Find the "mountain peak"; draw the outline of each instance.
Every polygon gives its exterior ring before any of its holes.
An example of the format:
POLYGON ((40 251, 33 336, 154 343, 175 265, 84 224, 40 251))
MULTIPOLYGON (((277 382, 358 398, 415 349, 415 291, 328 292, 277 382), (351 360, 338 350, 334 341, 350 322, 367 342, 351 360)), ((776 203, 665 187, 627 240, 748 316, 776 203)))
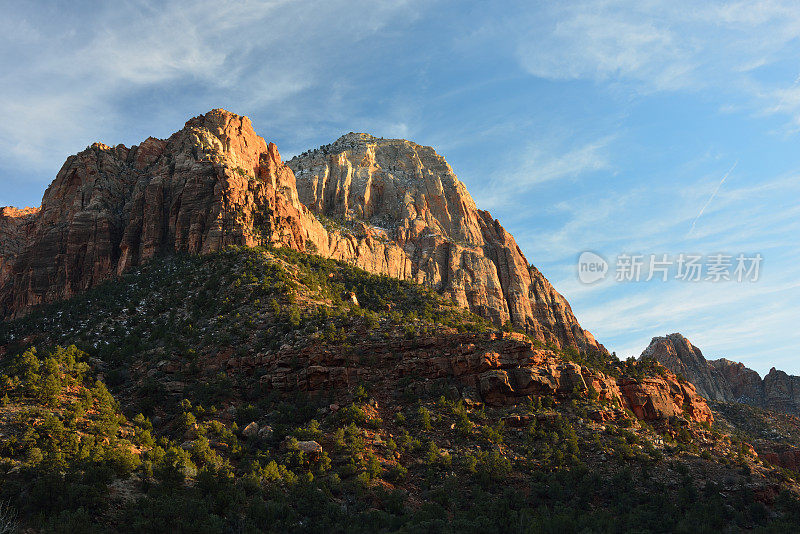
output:
POLYGON ((0 233, 26 236, 0 248, 0 301, 5 315, 23 313, 31 306, 72 296, 159 254, 172 252, 209 253, 231 245, 275 244, 346 261, 370 271, 423 284, 500 326, 509 322, 539 341, 601 352, 606 351, 576 320, 566 299, 527 261, 514 239, 488 212, 478 210, 473 199, 443 157, 430 148, 407 141, 377 138, 369 134, 351 132, 331 144, 283 163, 276 146, 257 135, 248 118, 220 108, 187 120, 185 127, 165 140, 150 138, 131 148, 98 144, 68 159, 44 195, 41 211, 25 219, 25 225, 13 225, 10 217, 0 218, 0 233), (330 226, 330 218, 345 224, 330 226), (324 216, 325 227, 314 215, 324 216))
POLYGON ((538 339, 594 350, 605 350, 591 335, 579 326, 568 303, 536 269, 531 267, 513 238, 489 213, 478 209, 472 197, 444 158, 432 148, 401 139, 382 139, 367 134, 350 132, 332 143, 294 157, 286 163, 294 170, 300 201, 318 216, 378 229, 382 236, 398 244, 411 265, 404 275, 431 286, 460 304, 498 323, 509 321, 538 339))
POLYGON ((368 142, 380 139, 368 133, 358 132, 350 132, 341 136, 335 141, 331 145, 341 144, 344 143, 358 141, 368 142))
POLYGON ((233 121, 241 122, 250 125, 252 130, 252 125, 249 117, 232 112, 222 108, 215 108, 207 112, 194 117, 186 121, 185 126, 188 127, 194 127, 218 124, 224 124, 233 121))
POLYGON ((662 337, 655 337, 649 346, 643 351, 641 358, 653 358, 672 371, 682 375, 696 386, 698 393, 709 399, 724 402, 738 402, 796 414, 800 414, 800 377, 791 376, 784 372, 772 367, 768 374, 762 379, 758 373, 741 363, 722 358, 714 360, 706 360, 701 351, 680 334, 672 334, 662 337))

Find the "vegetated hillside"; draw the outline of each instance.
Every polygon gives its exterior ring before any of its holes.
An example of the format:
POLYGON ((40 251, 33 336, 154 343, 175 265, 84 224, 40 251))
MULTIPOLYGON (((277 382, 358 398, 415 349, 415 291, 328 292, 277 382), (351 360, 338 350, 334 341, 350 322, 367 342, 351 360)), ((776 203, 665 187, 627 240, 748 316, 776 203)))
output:
POLYGON ((795 415, 734 402, 713 402, 712 408, 720 423, 720 427, 746 441, 754 447, 760 457, 773 465, 784 468, 795 473, 800 472, 800 449, 798 445, 800 441, 800 417, 795 415))
POLYGON ((166 256, 69 300, 37 308, 26 317, 0 324, 2 407, 0 411, 0 499, 18 514, 20 525, 53 532, 318 532, 501 532, 789 530, 800 524, 795 473, 762 465, 748 444, 709 423, 710 410, 693 390, 655 362, 619 361, 604 354, 555 350, 515 332, 502 332, 420 285, 367 273, 348 265, 284 249, 231 249, 206 256, 166 256))

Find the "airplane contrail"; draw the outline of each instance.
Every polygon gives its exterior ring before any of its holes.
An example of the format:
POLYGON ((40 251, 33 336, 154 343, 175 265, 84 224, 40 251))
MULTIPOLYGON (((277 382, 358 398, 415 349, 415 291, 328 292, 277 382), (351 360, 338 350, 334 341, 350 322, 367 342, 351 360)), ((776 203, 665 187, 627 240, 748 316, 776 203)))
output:
POLYGON ((695 228, 696 223, 703 214, 705 210, 713 200, 716 196, 723 184, 738 164, 738 159, 722 178, 720 182, 708 200, 693 221, 690 229, 688 233, 689 237, 691 235, 695 228))
POLYGON ((789 88, 789 89, 785 90, 778 105, 774 109, 775 113, 779 112, 788 99, 788 93, 797 86, 800 82, 800 75, 799 73, 793 82, 789 88))

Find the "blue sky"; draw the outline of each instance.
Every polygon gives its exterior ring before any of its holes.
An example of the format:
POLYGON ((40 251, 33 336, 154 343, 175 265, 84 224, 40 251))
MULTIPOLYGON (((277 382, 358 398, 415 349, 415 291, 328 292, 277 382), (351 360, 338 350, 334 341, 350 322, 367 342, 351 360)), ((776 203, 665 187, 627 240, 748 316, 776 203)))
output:
POLYGON ((222 2, 4 2, 0 34, 0 205, 35 205, 67 156, 96 141, 132 145, 151 135, 166 138, 190 117, 219 106, 251 117, 258 133, 275 142, 285 157, 328 142, 351 130, 404 138, 435 147, 450 163, 482 208, 489 209, 514 235, 525 253, 567 297, 583 326, 620 356, 638 355, 653 336, 680 331, 712 358, 739 359, 763 374, 772 366, 800 375, 800 149, 800 7, 790 0, 721 2, 604 0, 563 2, 370 1, 222 2), (757 282, 614 282, 613 261, 620 254, 762 254, 761 275, 757 282), (596 251, 613 263, 608 279, 590 286, 578 282, 576 262, 582 250, 596 251))

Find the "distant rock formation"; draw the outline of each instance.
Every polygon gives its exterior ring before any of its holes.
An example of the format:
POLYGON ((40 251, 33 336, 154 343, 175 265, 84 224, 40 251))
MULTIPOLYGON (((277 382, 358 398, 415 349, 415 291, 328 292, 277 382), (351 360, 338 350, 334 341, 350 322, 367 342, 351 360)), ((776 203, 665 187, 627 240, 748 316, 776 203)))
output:
POLYGON ((763 380, 757 372, 746 367, 741 363, 724 359, 706 360, 701 351, 678 332, 667 336, 653 338, 650 344, 642 353, 641 358, 654 358, 673 372, 684 377, 695 385, 699 394, 710 400, 725 402, 736 402, 796 414, 800 413, 800 377, 790 375, 773 367, 763 380))
POLYGON ((534 338, 561 347, 606 351, 591 335, 580 327, 568 303, 535 267, 529 265, 513 238, 488 212, 477 210, 473 200, 445 160, 431 149, 403 140, 379 140, 365 134, 348 134, 333 144, 292 159, 289 166, 283 163, 275 145, 256 135, 248 118, 218 109, 189 120, 182 129, 165 140, 150 138, 131 148, 96 143, 80 153, 69 157, 44 195, 40 210, 4 208, 0 216, 0 318, 25 313, 31 306, 67 298, 162 253, 209 253, 231 245, 281 245, 352 263, 368 271, 423 283, 498 324, 510 321, 534 338))
POLYGON ((474 200, 443 157, 432 148, 401 139, 384 139, 361 133, 349 133, 331 144, 295 157, 286 163, 294 170, 300 201, 318 215, 348 224, 354 224, 397 245, 402 251, 396 274, 405 266, 402 276, 433 287, 456 302, 498 323, 509 321, 528 332, 532 337, 558 345, 605 351, 590 334, 581 328, 568 303, 536 268, 530 265, 513 238, 489 212, 477 209, 474 200))

